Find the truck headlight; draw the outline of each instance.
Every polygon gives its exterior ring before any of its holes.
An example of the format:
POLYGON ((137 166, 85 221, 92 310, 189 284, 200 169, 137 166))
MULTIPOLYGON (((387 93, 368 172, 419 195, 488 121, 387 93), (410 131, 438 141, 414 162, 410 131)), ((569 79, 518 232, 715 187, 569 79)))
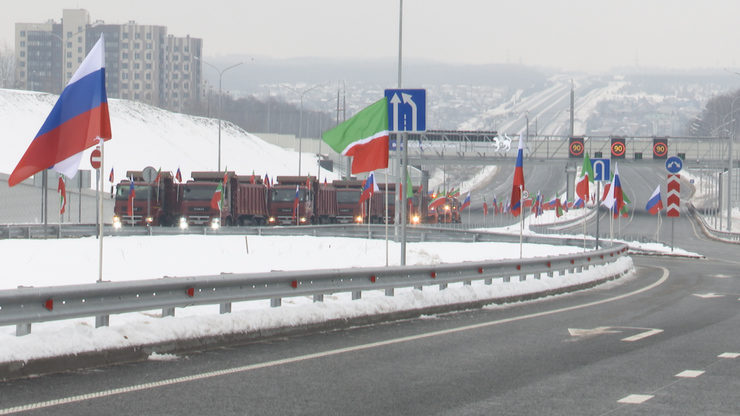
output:
POLYGON ((120 229, 122 226, 121 220, 119 216, 114 216, 112 220, 112 224, 114 229, 120 229))
POLYGON ((272 216, 268 218, 268 222, 272 224, 275 223, 276 219, 275 221, 275 217, 272 217, 272 216))
POLYGON ((300 223, 306 223, 307 219, 304 217, 300 217, 300 223))
POLYGON ((188 222, 186 217, 180 217, 179 222, 179 228, 182 229, 187 229, 188 227, 188 222))
POLYGON ((355 222, 359 224, 359 223, 363 223, 363 217, 360 215, 359 215, 355 218, 355 222))
POLYGON ((413 217, 412 215, 411 222, 413 224, 419 224, 420 222, 420 217, 418 215, 414 215, 413 217))
POLYGON ((211 222, 211 228, 214 230, 220 229, 221 223, 219 218, 213 218, 211 222))

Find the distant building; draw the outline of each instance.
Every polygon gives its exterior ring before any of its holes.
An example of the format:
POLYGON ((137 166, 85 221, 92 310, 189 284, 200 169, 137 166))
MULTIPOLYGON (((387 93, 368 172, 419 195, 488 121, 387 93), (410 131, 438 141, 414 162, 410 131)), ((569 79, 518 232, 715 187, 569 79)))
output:
POLYGON ((139 25, 132 21, 125 24, 106 24, 100 20, 90 24, 90 14, 85 9, 64 9, 61 24, 50 20, 45 23, 15 23, 16 84, 18 88, 59 94, 101 34, 105 35, 106 85, 108 97, 136 100, 174 111, 191 111, 200 105, 202 83, 201 70, 202 39, 168 35, 166 26, 139 25))

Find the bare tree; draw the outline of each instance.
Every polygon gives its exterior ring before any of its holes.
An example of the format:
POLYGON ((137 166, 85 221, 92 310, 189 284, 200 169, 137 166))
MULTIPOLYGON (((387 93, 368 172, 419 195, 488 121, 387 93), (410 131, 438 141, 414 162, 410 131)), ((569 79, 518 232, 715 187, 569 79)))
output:
POLYGON ((15 73, 15 55, 13 50, 6 46, 1 48, 0 49, 0 88, 12 88, 16 85, 14 79, 15 73))

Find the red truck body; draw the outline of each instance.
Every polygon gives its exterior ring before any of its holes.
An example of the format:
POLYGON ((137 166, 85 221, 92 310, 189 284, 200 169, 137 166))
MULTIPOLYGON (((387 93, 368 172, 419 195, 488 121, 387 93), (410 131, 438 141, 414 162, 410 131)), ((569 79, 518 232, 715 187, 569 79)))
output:
POLYGON ((192 180, 180 185, 179 214, 188 225, 212 225, 217 218, 219 224, 228 225, 260 225, 265 223, 268 216, 267 197, 267 188, 262 182, 261 178, 253 178, 249 176, 239 176, 232 172, 226 172, 227 181, 226 186, 222 191, 223 195, 223 203, 220 210, 213 207, 211 202, 218 186, 223 180, 225 172, 199 172, 191 172, 192 180))
POLYGON ((173 175, 169 172, 161 172, 160 180, 153 183, 144 182, 142 171, 126 171, 127 178, 133 178, 135 197, 133 201, 133 215, 129 215, 129 201, 130 179, 121 180, 116 188, 114 211, 114 222, 123 225, 143 225, 156 226, 160 225, 169 226, 174 224, 177 201, 177 188, 173 181, 173 175))

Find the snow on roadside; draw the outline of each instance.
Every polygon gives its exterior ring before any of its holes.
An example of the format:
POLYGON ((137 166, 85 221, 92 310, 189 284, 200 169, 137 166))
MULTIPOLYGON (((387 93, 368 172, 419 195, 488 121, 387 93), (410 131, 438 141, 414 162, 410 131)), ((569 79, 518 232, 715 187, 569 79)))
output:
MULTIPOLYGON (((175 317, 161 318, 161 310, 111 316, 111 327, 94 328, 94 318, 79 319, 33 324, 31 335, 15 337, 15 326, 0 327, 0 362, 40 358, 189 338, 236 333, 321 322, 332 319, 347 318, 542 291, 591 281, 632 269, 632 259, 624 258, 615 263, 578 274, 508 283, 496 278, 490 287, 479 281, 470 286, 456 284, 443 291, 433 287, 420 291, 409 288, 397 290, 394 297, 386 297, 383 291, 365 291, 362 299, 353 301, 350 294, 326 295, 324 303, 314 303, 310 297, 285 298, 280 308, 270 308, 268 300, 234 303, 231 314, 219 315, 218 305, 178 308, 175 317)), ((243 272, 312 267, 343 267, 384 265, 385 241, 340 238, 296 237, 249 237, 249 255, 243 237, 178 237, 126 237, 106 239, 110 259, 106 270, 124 269, 119 272, 111 272, 114 280, 146 277, 130 271, 140 265, 172 275, 215 273, 227 270, 243 272), (158 258, 158 262, 146 256, 158 258)), ((57 285, 94 281, 94 272, 79 273, 80 267, 96 266, 95 251, 88 246, 96 239, 25 241, 17 246, 0 241, 0 250, 12 250, 7 257, 15 271, 26 270, 36 285, 48 284, 52 278, 57 285), (63 256, 74 256, 76 261, 62 260, 63 256)), ((497 243, 409 243, 408 264, 423 264, 518 257, 519 244, 497 243)), ((577 247, 527 244, 525 250, 532 257, 580 251, 577 247)), ((20 282, 4 276, 3 287, 14 287, 20 282)), ((391 253, 398 253, 398 247, 392 243, 391 253)), ((397 264, 397 254, 393 254, 391 264, 397 264)))

